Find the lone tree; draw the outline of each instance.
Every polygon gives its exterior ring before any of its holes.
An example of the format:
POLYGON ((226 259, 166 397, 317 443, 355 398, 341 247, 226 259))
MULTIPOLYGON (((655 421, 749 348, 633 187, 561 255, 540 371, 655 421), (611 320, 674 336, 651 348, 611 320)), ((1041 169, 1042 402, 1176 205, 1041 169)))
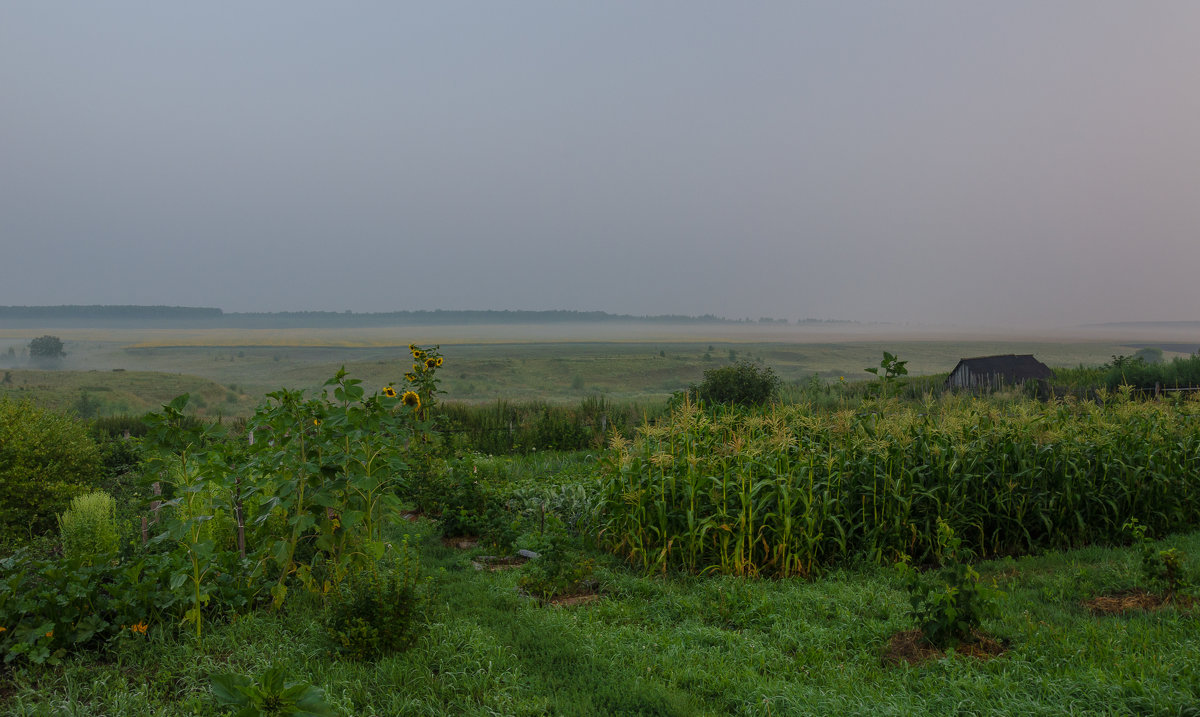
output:
POLYGON ((760 367, 746 360, 742 360, 732 365, 706 370, 701 384, 691 386, 688 390, 689 397, 712 404, 757 405, 770 401, 777 395, 781 381, 770 367, 760 367))
POLYGON ((32 360, 39 363, 54 363, 66 355, 63 349, 63 343, 57 336, 46 335, 41 337, 33 339, 29 345, 29 353, 32 360))

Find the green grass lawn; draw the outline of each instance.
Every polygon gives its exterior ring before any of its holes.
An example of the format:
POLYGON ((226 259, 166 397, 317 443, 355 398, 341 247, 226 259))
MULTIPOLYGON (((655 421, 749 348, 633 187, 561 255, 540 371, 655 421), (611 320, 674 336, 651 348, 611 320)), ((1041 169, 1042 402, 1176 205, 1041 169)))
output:
MULTIPOLYGON (((1082 604, 1085 600, 1138 584, 1138 556, 1130 549, 1091 548, 980 564, 979 573, 1006 593, 998 614, 984 623, 985 630, 1008 644, 1007 652, 988 661, 953 653, 918 665, 890 665, 884 659, 891 635, 912 627, 906 595, 892 569, 871 566, 843 569, 811 581, 638 574, 606 556, 596 555, 602 596, 597 601, 568 607, 541 606, 515 589, 519 571, 480 572, 470 562, 483 549, 459 550, 442 545, 431 522, 393 525, 392 540, 408 535, 421 546, 423 563, 436 588, 425 633, 410 650, 369 664, 337 659, 319 625, 321 606, 315 598, 292 599, 283 613, 262 610, 211 626, 199 644, 172 625, 155 625, 144 639, 129 635, 105 653, 72 658, 60 667, 7 667, 0 684, 7 715, 214 715, 208 680, 214 672, 257 674, 273 664, 285 668, 290 678, 323 687, 330 705, 345 715, 565 715, 1098 714, 1197 714, 1200 705, 1200 621, 1196 612, 1173 607, 1121 616, 1094 616, 1082 604)), ((1195 578, 1200 532, 1167 538, 1193 560, 1189 573, 1195 578)), ((541 457, 529 474, 559 467, 577 476, 578 464, 541 457)))

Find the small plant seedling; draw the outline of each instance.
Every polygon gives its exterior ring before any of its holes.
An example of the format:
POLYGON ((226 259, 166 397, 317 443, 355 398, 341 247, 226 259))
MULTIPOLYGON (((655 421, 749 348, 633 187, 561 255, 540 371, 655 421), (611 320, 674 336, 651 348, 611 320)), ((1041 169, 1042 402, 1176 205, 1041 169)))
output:
POLYGON ((212 676, 212 694, 222 706, 235 708, 234 717, 271 717, 287 715, 298 717, 334 717, 337 713, 325 702, 323 690, 302 682, 286 682, 283 670, 277 667, 270 667, 258 679, 236 674, 223 674, 212 676))

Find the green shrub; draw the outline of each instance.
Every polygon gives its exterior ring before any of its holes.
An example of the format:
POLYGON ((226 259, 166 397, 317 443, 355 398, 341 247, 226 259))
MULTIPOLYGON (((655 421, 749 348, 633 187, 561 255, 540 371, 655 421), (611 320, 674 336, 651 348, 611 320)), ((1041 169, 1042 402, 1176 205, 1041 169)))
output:
POLYGON ((371 570, 358 573, 343 583, 327 610, 326 627, 340 652, 354 659, 370 660, 405 649, 412 644, 421 629, 424 610, 428 600, 426 582, 420 577, 419 562, 415 552, 409 550, 407 537, 391 559, 385 558, 371 570))
POLYGON ((946 563, 942 570, 923 574, 912 568, 905 562, 898 563, 905 586, 909 593, 912 612, 926 640, 938 648, 947 648, 972 639, 972 633, 979 628, 983 618, 994 612, 1000 592, 982 584, 976 571, 969 565, 959 560, 960 540, 947 523, 939 518, 937 522, 939 551, 946 563))
POLYGON ((712 404, 757 405, 768 402, 777 395, 781 381, 770 367, 761 367, 749 361, 743 360, 732 365, 704 371, 704 379, 701 383, 690 388, 688 394, 691 398, 712 404))
POLYGON ((141 474, 139 469, 142 461, 141 442, 136 439, 119 437, 111 438, 98 433, 95 437, 101 462, 100 478, 97 482, 98 487, 121 499, 127 498, 123 493, 140 488, 141 474))
POLYGON ((0 655, 5 663, 16 661, 38 664, 56 664, 69 654, 99 647, 119 636, 144 640, 148 626, 164 623, 174 624, 180 617, 178 593, 163 587, 183 566, 168 553, 145 553, 133 561, 117 565, 110 561, 90 566, 77 558, 36 559, 21 550, 0 561, 0 628, 0 655))
POLYGON ((562 526, 555 516, 548 514, 544 534, 535 537, 525 544, 538 553, 538 557, 525 564, 517 585, 528 594, 542 602, 558 597, 576 594, 584 590, 592 580, 594 569, 594 560, 586 557, 571 543, 562 526))
POLYGON ((1187 580, 1184 567, 1183 554, 1176 548, 1157 550, 1146 548, 1143 554, 1142 563, 1142 571, 1151 587, 1159 590, 1169 596, 1173 596, 1180 592, 1187 592, 1191 586, 1187 580))
POLYGON ((1148 537, 1146 526, 1142 525, 1138 519, 1132 518, 1123 527, 1133 538, 1141 553, 1141 567, 1142 577, 1150 588, 1171 597, 1181 592, 1188 593, 1193 587, 1186 574, 1183 554, 1176 548, 1159 550, 1148 537))
POLYGON ((72 499, 69 509, 59 516, 58 520, 64 555, 69 558, 79 558, 88 563, 101 556, 111 555, 119 549, 119 537, 115 514, 115 501, 110 495, 102 491, 96 491, 72 499))
POLYGON ((53 530, 57 514, 65 510, 71 498, 85 492, 96 483, 101 473, 101 459, 96 445, 78 420, 37 408, 29 401, 15 402, 0 399, 0 541, 21 540, 53 530))
POLYGON ((508 478, 503 471, 503 464, 478 457, 431 461, 426 470, 406 481, 401 494, 406 498, 415 502, 419 510, 438 520, 442 535, 450 537, 473 536, 492 545, 507 547, 516 536, 511 530, 514 515, 505 503, 510 488, 508 478))

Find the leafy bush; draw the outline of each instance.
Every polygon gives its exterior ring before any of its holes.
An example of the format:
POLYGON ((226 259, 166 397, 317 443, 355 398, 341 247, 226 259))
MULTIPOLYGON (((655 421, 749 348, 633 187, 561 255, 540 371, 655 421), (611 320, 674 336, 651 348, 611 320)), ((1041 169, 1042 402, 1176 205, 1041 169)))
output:
POLYGON ((1182 591, 1187 591, 1191 586, 1186 577, 1183 560, 1183 554, 1176 548, 1161 550, 1147 549, 1143 555, 1142 566, 1143 574, 1148 580, 1151 586, 1162 591, 1170 597, 1182 591))
POLYGON ((982 584, 976 571, 969 565, 958 560, 961 541, 947 523, 938 518, 938 534, 939 550, 948 564, 940 571, 922 574, 904 562, 899 563, 904 584, 909 593, 912 612, 927 641, 940 648, 952 647, 972 637, 972 632, 980 626, 982 619, 994 611, 999 592, 982 584))
POLYGON ((599 527, 601 497, 594 482, 589 479, 555 485, 541 484, 516 488, 511 491, 508 504, 517 517, 519 523, 528 529, 542 533, 548 517, 568 535, 577 539, 594 539, 599 527))
POLYGON ((567 537, 557 518, 549 515, 544 533, 524 543, 538 553, 538 557, 525 564, 517 585, 531 596, 543 602, 554 598, 578 593, 591 581, 594 570, 594 560, 583 556, 567 537))
POLYGON ((510 530, 513 516, 506 504, 509 482, 499 463, 476 457, 431 462, 422 473, 413 475, 402 489, 404 497, 414 501, 419 509, 431 517, 437 517, 443 536, 474 536, 499 546, 508 546, 514 537, 510 530))
POLYGON ((101 462, 100 476, 96 482, 97 486, 121 500, 126 499, 125 493, 142 487, 140 470, 142 459, 141 442, 135 439, 115 438, 96 436, 96 440, 101 462))
POLYGON ((687 393, 690 398, 712 404, 755 405, 766 403, 777 395, 781 382, 771 367, 761 367, 749 361, 743 360, 732 365, 704 371, 704 380, 698 385, 691 386, 687 393))
POLYGON ((1104 366, 1103 383, 1108 389, 1115 389, 1123 384, 1144 390, 1153 390, 1156 385, 1167 388, 1180 388, 1200 386, 1200 354, 1184 358, 1177 357, 1168 362, 1149 362, 1142 356, 1113 356, 1112 361, 1104 366))
POLYGON ((1135 544, 1141 549, 1141 570, 1143 578, 1151 589, 1159 591, 1170 597, 1174 597, 1177 593, 1190 591, 1193 586, 1187 578, 1184 567, 1183 554, 1176 548, 1158 550, 1147 536, 1147 528, 1134 517, 1122 527, 1133 537, 1135 544))
POLYGON ((90 565, 79 559, 36 559, 21 551, 0 561, 0 628, 0 651, 5 663, 23 659, 36 664, 55 664, 69 653, 102 645, 107 640, 124 633, 139 638, 144 636, 148 625, 164 621, 174 623, 178 618, 178 596, 174 591, 163 589, 178 568, 169 553, 148 553, 129 563, 118 565, 108 562, 90 565))
POLYGON ((341 652, 354 659, 370 660, 405 649, 412 644, 421 629, 424 610, 428 600, 427 583, 421 578, 418 557, 410 550, 406 538, 393 558, 383 560, 372 569, 358 573, 342 584, 327 611, 326 628, 341 652))
POLYGON ((13 541, 54 530, 56 515, 66 509, 70 499, 92 487, 100 475, 101 461, 96 445, 79 421, 43 410, 26 401, 15 402, 0 399, 0 541, 13 541))
POLYGON ((74 498, 69 508, 58 519, 64 555, 69 558, 77 558, 89 563, 100 557, 114 554, 119 549, 119 538, 115 514, 115 502, 110 495, 102 491, 97 491, 74 498))

